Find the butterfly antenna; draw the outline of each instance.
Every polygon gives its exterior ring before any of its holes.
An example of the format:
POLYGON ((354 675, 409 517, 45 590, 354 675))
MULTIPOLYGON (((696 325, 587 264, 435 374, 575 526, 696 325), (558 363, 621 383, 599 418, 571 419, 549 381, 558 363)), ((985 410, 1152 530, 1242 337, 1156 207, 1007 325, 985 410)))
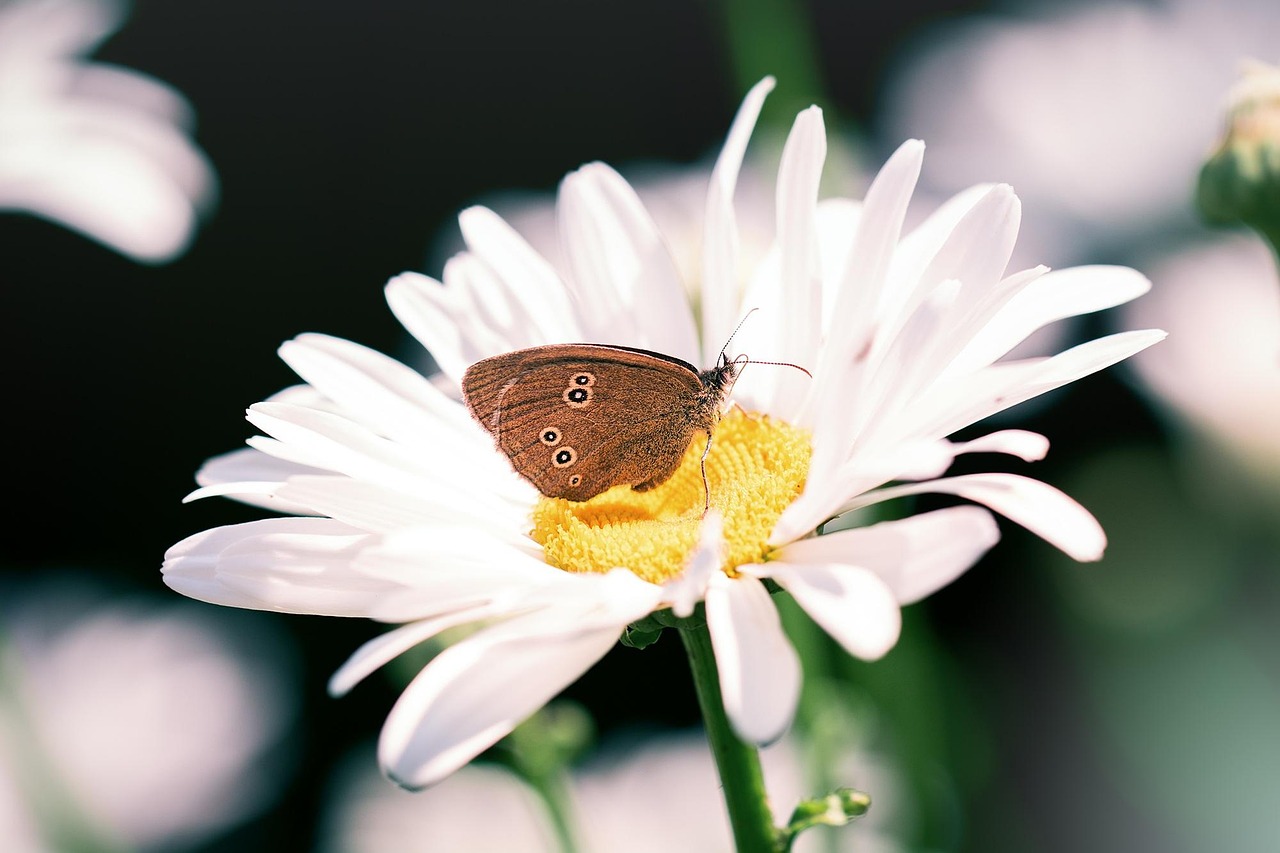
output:
POLYGON ((744 315, 726 341, 720 353, 720 360, 726 360, 727 349, 738 332, 748 319, 758 308, 753 307, 744 315))
POLYGON ((752 364, 782 366, 790 367, 799 370, 812 378, 812 373, 807 369, 797 364, 786 362, 760 361, 748 358, 745 356, 739 356, 735 361, 739 361, 744 366, 747 364, 752 364))

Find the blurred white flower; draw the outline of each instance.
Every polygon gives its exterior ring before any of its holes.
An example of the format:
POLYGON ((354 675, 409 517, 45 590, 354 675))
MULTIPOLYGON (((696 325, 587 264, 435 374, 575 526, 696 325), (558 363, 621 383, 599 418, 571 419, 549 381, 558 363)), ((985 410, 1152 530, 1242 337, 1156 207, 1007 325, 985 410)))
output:
POLYGON ((0 612, 0 666, 6 679, 0 698, 0 849, 7 851, 52 849, 51 838, 37 844, 37 834, 51 830, 48 820, 69 823, 68 806, 102 838, 136 849, 175 849, 246 818, 267 803, 281 780, 281 755, 267 760, 294 714, 275 640, 239 624, 233 637, 227 624, 184 606, 146 604, 136 600, 111 601, 80 586, 51 585, 34 592, 9 593, 0 612))
MULTIPOLYGON (((552 853, 559 850, 542 802, 513 774, 494 766, 470 765, 426 792, 408 793, 391 785, 375 771, 367 757, 360 754, 341 768, 330 791, 320 853, 489 853, 493 851, 552 853)), ((570 794, 574 832, 582 853, 729 853, 734 847, 720 789, 720 783, 705 737, 700 733, 681 733, 613 744, 571 777, 570 794)), ((860 853, 890 853, 905 849, 891 840, 900 783, 891 769, 866 755, 856 755, 839 771, 853 786, 872 794, 872 811, 842 828, 816 828, 801 835, 792 849, 797 853, 828 850, 826 836, 834 834, 839 850, 860 853)), ((806 789, 797 751, 788 739, 761 752, 764 775, 777 820, 784 821, 800 798, 819 793, 806 789)))
POLYGON ((1178 253, 1153 267, 1153 278, 1158 284, 1145 300, 1126 309, 1126 322, 1158 323, 1171 333, 1166 344, 1142 354, 1133 363, 1133 367, 1160 404, 1170 408, 1203 437, 1238 457, 1244 469, 1262 477, 1280 478, 1280 292, 1274 256, 1260 239, 1234 235, 1178 253))
POLYGON ((194 118, 185 99, 168 85, 133 70, 87 61, 84 57, 122 23, 124 4, 110 0, 0 0, 0 210, 21 211, 46 218, 86 235, 140 262, 168 262, 187 249, 200 216, 212 204, 216 181, 210 163, 187 135, 194 118))
POLYGON ((1243 57, 1270 58, 1280 45, 1280 5, 1271 0, 1159 0, 1147 3, 1095 3, 1052 6, 1044 16, 971 18, 936 29, 900 61, 883 100, 882 130, 889 140, 915 135, 930 140, 930 179, 939 191, 949 192, 978 180, 1008 180, 1035 209, 1042 228, 1029 238, 1049 263, 1079 262, 1088 250, 1192 221, 1191 197, 1200 165, 1220 132, 1225 93, 1237 77, 1243 57))

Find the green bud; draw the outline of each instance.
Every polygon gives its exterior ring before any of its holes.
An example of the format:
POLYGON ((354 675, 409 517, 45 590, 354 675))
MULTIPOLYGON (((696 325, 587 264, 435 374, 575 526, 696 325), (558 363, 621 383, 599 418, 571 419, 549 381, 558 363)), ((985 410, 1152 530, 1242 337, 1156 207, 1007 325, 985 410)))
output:
POLYGON ((1227 124, 1223 138, 1200 172, 1196 196, 1197 207, 1205 220, 1214 225, 1247 225, 1269 239, 1280 232, 1280 68, 1256 62, 1246 64, 1244 74, 1229 93, 1227 124))
POLYGON ((643 649, 651 645, 659 639, 663 630, 662 626, 642 627, 638 622, 625 628, 620 640, 623 646, 638 649, 643 649))
POLYGON ((855 818, 865 815, 870 808, 871 799, 868 794, 849 788, 839 788, 825 795, 801 801, 794 810, 787 825, 781 832, 786 841, 785 849, 789 849, 796 836, 808 829, 817 826, 843 826, 855 818))
POLYGON ((519 725, 501 743, 508 762, 522 777, 532 782, 552 776, 566 768, 589 748, 595 737, 595 724, 589 713, 582 706, 568 700, 557 700, 541 709, 519 725))

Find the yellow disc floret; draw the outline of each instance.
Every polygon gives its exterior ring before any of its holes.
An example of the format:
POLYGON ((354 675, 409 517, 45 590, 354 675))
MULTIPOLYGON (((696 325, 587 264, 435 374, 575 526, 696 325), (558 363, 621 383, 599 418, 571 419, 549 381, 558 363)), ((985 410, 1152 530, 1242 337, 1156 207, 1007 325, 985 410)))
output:
MULTIPOLYGON (((649 582, 660 583, 680 575, 698 539, 705 498, 700 461, 707 442, 698 435, 689 446, 678 470, 670 479, 648 492, 637 492, 626 486, 615 487, 584 503, 541 497, 533 512, 532 537, 543 546, 547 562, 569 572, 606 572, 622 566, 649 582)), ((764 561, 768 552, 767 541, 781 513, 802 491, 809 468, 811 449, 808 432, 768 417, 734 410, 719 421, 705 465, 711 505, 722 516, 726 553, 723 570, 732 575, 736 566, 764 561)))

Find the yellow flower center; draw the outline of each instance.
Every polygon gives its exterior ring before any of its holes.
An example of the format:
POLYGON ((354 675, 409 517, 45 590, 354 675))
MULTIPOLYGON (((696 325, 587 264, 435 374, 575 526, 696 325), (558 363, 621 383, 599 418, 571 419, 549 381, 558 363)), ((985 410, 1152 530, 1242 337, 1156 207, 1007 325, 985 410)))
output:
MULTIPOLYGON (((648 492, 637 492, 626 486, 616 486, 585 502, 542 497, 532 512, 532 537, 542 546, 548 563, 566 571, 604 573, 623 566, 645 580, 659 584, 681 574, 699 537, 705 497, 700 462, 706 443, 701 435, 694 438, 674 476, 648 492)), ((811 448, 808 432, 776 420, 734 409, 719 421, 705 465, 711 505, 723 518, 726 556, 722 569, 732 575, 736 566, 764 561, 768 552, 767 541, 781 513, 801 494, 809 468, 811 448)))

